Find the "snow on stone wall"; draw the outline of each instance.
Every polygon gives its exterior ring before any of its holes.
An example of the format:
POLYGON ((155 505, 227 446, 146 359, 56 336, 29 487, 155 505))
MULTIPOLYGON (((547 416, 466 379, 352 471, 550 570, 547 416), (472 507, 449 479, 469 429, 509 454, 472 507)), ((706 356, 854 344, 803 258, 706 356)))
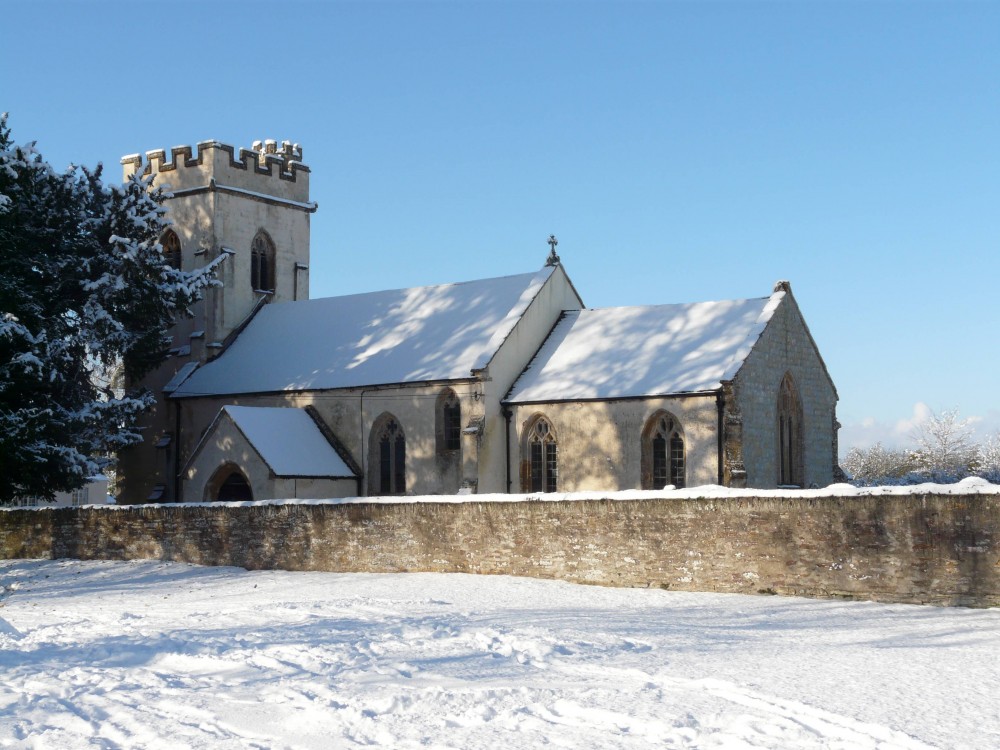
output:
POLYGON ((853 495, 822 491, 721 496, 687 490, 679 497, 643 492, 643 498, 568 499, 556 502, 513 496, 509 501, 451 500, 412 502, 367 501, 229 505, 222 504, 99 507, 0 511, 0 556, 7 558, 151 559, 243 567, 352 572, 428 571, 518 575, 604 585, 740 593, 772 593, 945 605, 1000 606, 1000 491, 953 490, 853 495))

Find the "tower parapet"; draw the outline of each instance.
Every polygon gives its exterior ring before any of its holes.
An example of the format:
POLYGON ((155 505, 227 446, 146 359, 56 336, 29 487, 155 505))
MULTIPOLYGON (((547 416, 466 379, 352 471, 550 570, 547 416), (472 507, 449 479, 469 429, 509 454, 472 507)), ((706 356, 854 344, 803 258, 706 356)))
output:
POLYGON ((253 192, 303 204, 301 208, 315 210, 315 204, 308 204, 310 168, 302 162, 302 147, 287 140, 280 143, 274 140, 255 141, 250 148, 239 148, 213 140, 198 142, 195 146, 176 146, 168 150, 160 149, 147 151, 144 159, 142 154, 130 154, 121 159, 124 179, 138 172, 145 176, 154 175, 154 184, 168 186, 175 194, 199 189, 210 190, 231 188, 253 192))

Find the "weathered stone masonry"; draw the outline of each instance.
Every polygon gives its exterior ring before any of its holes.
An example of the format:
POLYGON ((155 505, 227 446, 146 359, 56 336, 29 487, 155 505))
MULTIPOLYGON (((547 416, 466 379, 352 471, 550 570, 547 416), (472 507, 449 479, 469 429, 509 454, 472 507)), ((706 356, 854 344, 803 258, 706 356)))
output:
POLYGON ((156 559, 211 565, 350 572, 434 571, 531 576, 594 584, 740 593, 772 593, 947 605, 1000 606, 1000 494, 897 496, 607 500, 435 503, 284 504, 232 507, 223 505, 74 508, 0 511, 0 555, 5 558, 156 559))

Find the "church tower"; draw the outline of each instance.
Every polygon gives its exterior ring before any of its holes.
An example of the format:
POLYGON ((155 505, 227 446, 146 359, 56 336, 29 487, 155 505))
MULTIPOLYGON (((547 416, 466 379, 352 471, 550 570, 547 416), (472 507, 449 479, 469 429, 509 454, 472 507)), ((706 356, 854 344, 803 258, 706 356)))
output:
POLYGON ((270 141, 255 142, 249 150, 211 141, 170 149, 169 158, 163 149, 122 158, 125 179, 137 172, 153 176, 153 187, 166 187, 172 195, 164 202, 172 225, 160 240, 167 260, 183 270, 194 270, 216 262, 219 285, 206 291, 204 299, 193 307, 193 319, 180 319, 172 331, 171 357, 141 383, 157 396, 157 403, 142 425, 143 442, 120 455, 118 491, 120 503, 178 501, 178 470, 185 457, 178 455, 177 417, 166 397, 198 364, 216 357, 264 304, 309 299, 310 216, 318 207, 309 200, 309 168, 302 163, 302 148, 295 143, 270 141))

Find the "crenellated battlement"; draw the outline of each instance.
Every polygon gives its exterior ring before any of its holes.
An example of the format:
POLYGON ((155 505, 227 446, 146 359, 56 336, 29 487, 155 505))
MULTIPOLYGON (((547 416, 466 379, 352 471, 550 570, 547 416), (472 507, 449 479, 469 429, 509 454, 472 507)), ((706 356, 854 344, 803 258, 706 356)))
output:
POLYGON ((200 168, 210 163, 217 170, 228 162, 228 168, 242 172, 274 177, 294 183, 300 173, 309 173, 309 169, 302 161, 302 149, 300 145, 287 141, 278 142, 274 140, 255 141, 249 149, 241 147, 237 150, 234 146, 213 140, 198 142, 194 148, 190 146, 175 146, 169 150, 169 158, 165 149, 147 151, 144 159, 142 154, 130 154, 120 160, 127 174, 141 172, 145 176, 155 173, 163 173, 192 168, 200 168), (229 160, 216 157, 225 154, 229 160))

